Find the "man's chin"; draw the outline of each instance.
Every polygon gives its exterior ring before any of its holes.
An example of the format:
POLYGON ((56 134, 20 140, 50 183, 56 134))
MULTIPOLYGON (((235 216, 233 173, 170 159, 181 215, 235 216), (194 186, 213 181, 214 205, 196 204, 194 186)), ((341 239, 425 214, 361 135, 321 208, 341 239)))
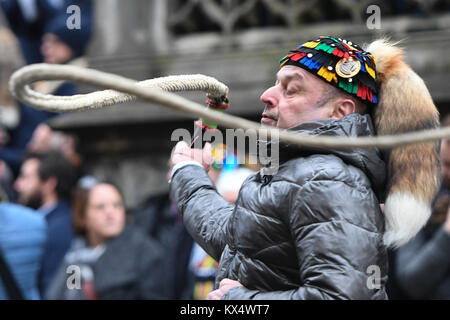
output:
POLYGON ((19 203, 27 207, 35 210, 39 209, 42 205, 43 203, 42 198, 38 197, 32 197, 28 199, 19 199, 19 203))

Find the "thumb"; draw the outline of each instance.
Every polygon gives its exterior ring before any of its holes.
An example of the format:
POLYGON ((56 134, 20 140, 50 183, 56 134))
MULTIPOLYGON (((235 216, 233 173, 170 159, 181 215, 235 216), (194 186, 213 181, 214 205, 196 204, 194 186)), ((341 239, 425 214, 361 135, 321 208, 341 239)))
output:
POLYGON ((211 143, 207 142, 206 141, 204 148, 203 147, 203 152, 206 154, 211 154, 212 150, 212 148, 211 143))
POLYGON ((207 142, 204 147, 203 150, 203 162, 209 165, 211 164, 212 160, 212 148, 211 143, 207 142))
POLYGON ((181 141, 177 143, 174 149, 174 153, 189 153, 190 151, 189 145, 184 141, 181 141))

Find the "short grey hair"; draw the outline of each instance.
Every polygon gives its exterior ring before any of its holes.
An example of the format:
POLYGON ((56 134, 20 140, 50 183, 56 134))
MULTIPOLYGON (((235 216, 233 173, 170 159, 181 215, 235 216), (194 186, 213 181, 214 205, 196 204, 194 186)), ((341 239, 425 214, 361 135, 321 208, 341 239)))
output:
POLYGON ((355 97, 351 95, 346 93, 339 89, 329 84, 325 83, 324 84, 321 97, 319 99, 316 104, 317 107, 321 107, 330 101, 339 97, 344 98, 351 99, 355 104, 356 108, 355 112, 362 114, 366 114, 368 111, 368 107, 361 101, 355 97))

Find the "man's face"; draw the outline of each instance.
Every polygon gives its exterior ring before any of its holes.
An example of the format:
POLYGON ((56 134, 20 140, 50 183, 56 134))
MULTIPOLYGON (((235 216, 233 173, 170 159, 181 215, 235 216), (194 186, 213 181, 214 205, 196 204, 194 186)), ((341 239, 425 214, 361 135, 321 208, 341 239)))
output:
POLYGON ((34 209, 38 209, 43 203, 41 188, 42 181, 41 180, 38 173, 39 167, 39 160, 35 159, 27 159, 23 164, 21 168, 19 177, 16 180, 14 186, 18 193, 19 199, 19 203, 34 209))
POLYGON ((331 104, 327 104, 323 106, 317 106, 318 103, 327 84, 323 81, 299 67, 287 65, 281 68, 277 75, 277 79, 275 85, 267 90, 261 95, 260 99, 266 106, 261 119, 261 124, 277 127, 281 129, 289 128, 311 120, 325 118, 330 118, 333 110, 331 104))
POLYGON ((441 160, 441 171, 444 181, 445 184, 448 189, 450 189, 450 141, 448 140, 443 140, 441 144, 440 154, 441 160))

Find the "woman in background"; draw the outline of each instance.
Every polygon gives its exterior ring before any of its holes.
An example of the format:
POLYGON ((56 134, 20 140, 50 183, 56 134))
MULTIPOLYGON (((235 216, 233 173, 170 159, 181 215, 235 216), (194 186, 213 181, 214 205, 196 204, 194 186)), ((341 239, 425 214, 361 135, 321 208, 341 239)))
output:
POLYGON ((165 299, 167 295, 166 291, 167 287, 164 273, 166 269, 162 262, 162 252, 159 245, 131 225, 126 225, 126 215, 122 196, 117 187, 108 182, 98 182, 92 179, 88 188, 79 188, 76 193, 74 207, 74 228, 78 237, 65 257, 62 265, 47 293, 47 299, 79 300, 90 299, 165 299))

